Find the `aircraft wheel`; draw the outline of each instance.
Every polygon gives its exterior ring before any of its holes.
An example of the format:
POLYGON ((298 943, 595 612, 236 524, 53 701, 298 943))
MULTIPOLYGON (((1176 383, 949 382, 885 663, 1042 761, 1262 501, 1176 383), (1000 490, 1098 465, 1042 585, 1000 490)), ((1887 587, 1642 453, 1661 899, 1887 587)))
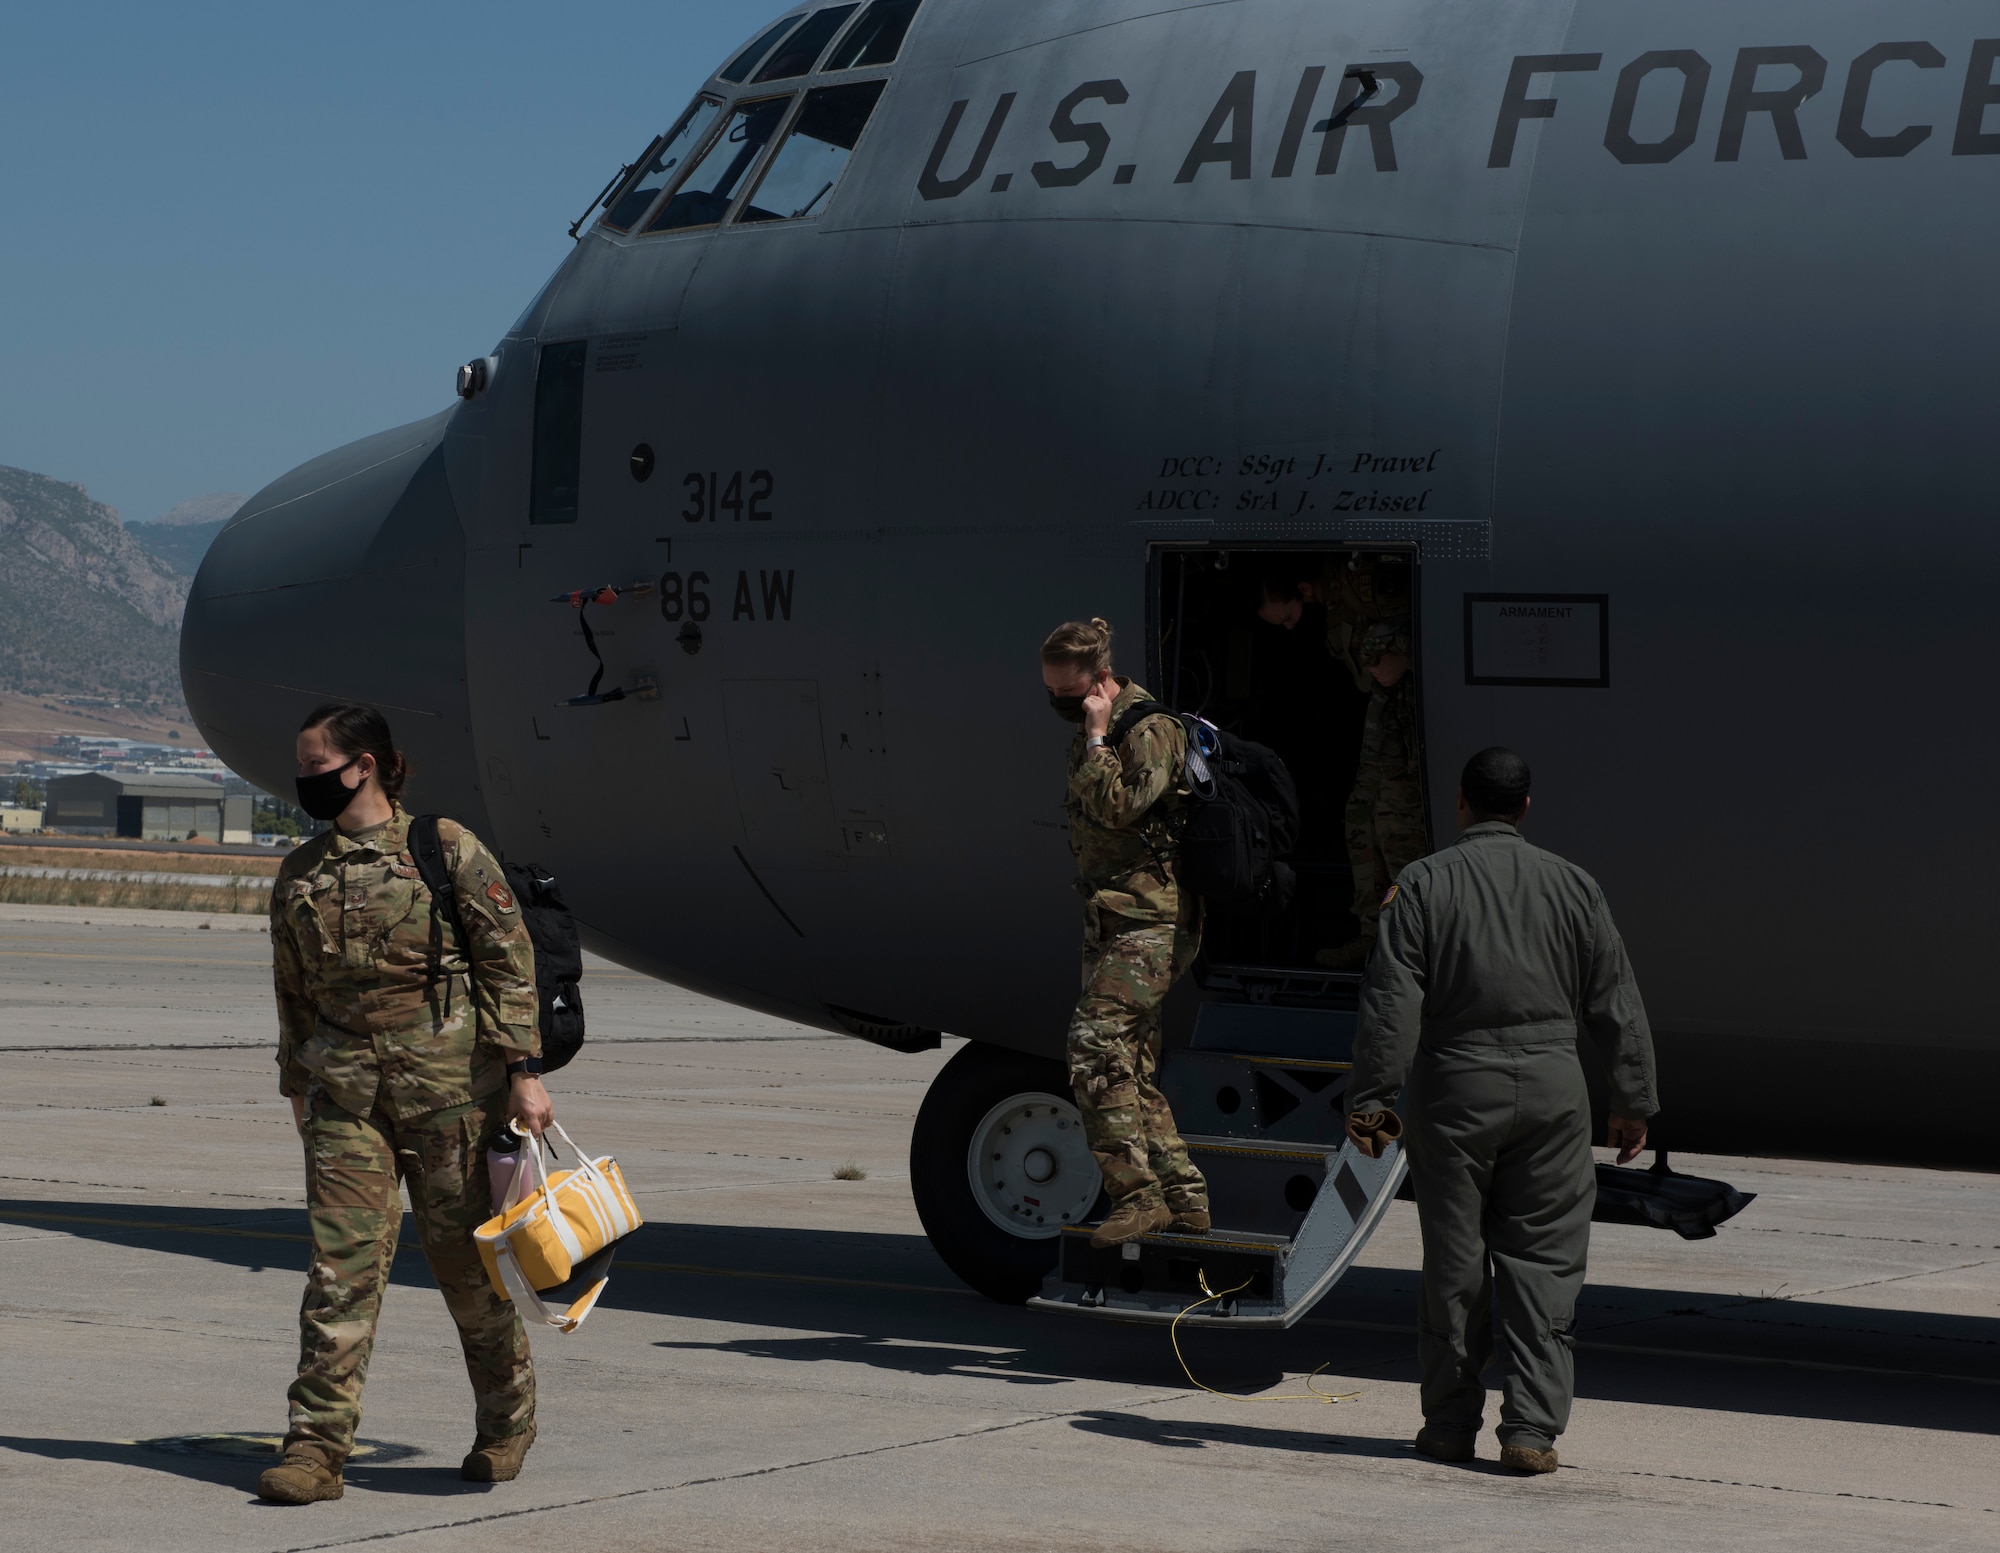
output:
POLYGON ((911 1148, 912 1196, 929 1239, 951 1270, 980 1293, 1003 1303, 1022 1303, 1036 1292, 1056 1262, 1061 1226, 1092 1218, 1103 1189, 1061 1064, 974 1042, 950 1059, 929 1088, 916 1121, 911 1148))

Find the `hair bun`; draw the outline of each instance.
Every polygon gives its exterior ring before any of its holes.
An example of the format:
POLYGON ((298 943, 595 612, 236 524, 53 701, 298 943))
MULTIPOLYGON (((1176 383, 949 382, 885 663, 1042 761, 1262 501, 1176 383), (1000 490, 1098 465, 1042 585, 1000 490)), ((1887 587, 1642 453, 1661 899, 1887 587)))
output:
POLYGON ((1060 665, 1092 677, 1108 671, 1111 664, 1111 626, 1102 617, 1093 617, 1087 621, 1067 621, 1053 630, 1042 644, 1040 656, 1043 664, 1060 665))

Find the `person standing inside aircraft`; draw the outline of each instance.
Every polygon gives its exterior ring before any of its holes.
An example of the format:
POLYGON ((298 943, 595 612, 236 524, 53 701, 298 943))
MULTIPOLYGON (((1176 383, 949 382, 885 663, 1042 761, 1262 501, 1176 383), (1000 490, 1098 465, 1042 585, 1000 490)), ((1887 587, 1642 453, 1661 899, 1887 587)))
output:
POLYGON ((328 704, 311 713, 297 737, 298 798, 308 814, 333 826, 287 856, 275 884, 271 908, 281 1085, 305 1145, 311 1259, 301 1318, 301 1354, 281 1464, 262 1473, 261 1497, 292 1504, 340 1498, 383 1292, 403 1220, 397 1180, 407 1182, 422 1245, 458 1330, 477 1404, 477 1437, 460 1475, 475 1482, 516 1477, 535 1434, 533 1369, 520 1315, 490 1286, 472 1234, 491 1214, 485 1147, 510 1118, 538 1137, 553 1115, 540 1073, 538 1008, 530 938, 499 862, 469 830, 442 819, 438 830, 465 939, 448 904, 432 900, 407 845, 411 818, 398 803, 408 767, 380 713, 364 705, 328 704))
POLYGON ((1351 911, 1358 926, 1354 939, 1316 952, 1318 964, 1349 972, 1365 965, 1376 939, 1380 904, 1391 880, 1427 849, 1412 652, 1410 567, 1398 558, 1336 554, 1317 576, 1299 581, 1295 572, 1269 572, 1264 580, 1260 619, 1294 630, 1312 602, 1323 606, 1326 648, 1369 696, 1354 783, 1345 805, 1345 836, 1353 882, 1351 911))
POLYGON ((1174 815, 1180 805, 1186 731, 1172 715, 1147 715, 1113 741, 1109 735, 1128 709, 1151 698, 1138 684, 1112 673, 1110 625, 1097 618, 1060 625, 1043 643, 1039 657, 1051 706, 1065 720, 1082 724, 1069 753, 1066 809, 1085 907, 1083 989, 1067 1033, 1067 1058, 1075 1099, 1114 1209, 1091 1238, 1096 1247, 1120 1244, 1162 1229, 1201 1234, 1210 1227, 1206 1184, 1176 1129, 1168 1103, 1153 1081, 1161 1051, 1160 1002, 1192 961, 1199 945, 1200 901, 1178 889, 1174 815))
POLYGON ((1609 1141, 1625 1164, 1643 1148, 1656 1103, 1652 1034, 1626 953, 1599 886, 1582 869, 1528 844, 1519 833, 1530 804, 1530 771, 1518 754, 1495 746, 1472 757, 1463 770, 1457 806, 1461 840, 1403 870, 1383 910, 1380 943, 1366 970, 1348 1101, 1348 1133, 1371 1158, 1404 1129, 1393 1108, 1402 1100, 1423 1245, 1419 1324, 1423 1424, 1415 1448, 1440 1461, 1471 1462, 1486 1403, 1482 1374, 1497 1349, 1502 1362, 1501 1465, 1526 1473, 1553 1472, 1573 1395, 1573 1313, 1584 1275, 1595 1192, 1589 1108, 1578 1038, 1588 1037, 1603 1059, 1610 1085, 1609 1141))

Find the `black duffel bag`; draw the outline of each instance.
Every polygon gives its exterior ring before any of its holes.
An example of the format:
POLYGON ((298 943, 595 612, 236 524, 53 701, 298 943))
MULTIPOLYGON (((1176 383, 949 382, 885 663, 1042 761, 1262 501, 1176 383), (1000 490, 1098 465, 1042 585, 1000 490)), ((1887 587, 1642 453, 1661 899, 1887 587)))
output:
POLYGON ((1743 1193, 1721 1181, 1672 1172, 1661 1158, 1650 1168, 1643 1169, 1596 1164, 1597 1202, 1592 1217, 1595 1222, 1620 1223, 1672 1230, 1685 1239, 1709 1238, 1716 1234, 1716 1226, 1728 1220, 1754 1200, 1755 1193, 1743 1193))

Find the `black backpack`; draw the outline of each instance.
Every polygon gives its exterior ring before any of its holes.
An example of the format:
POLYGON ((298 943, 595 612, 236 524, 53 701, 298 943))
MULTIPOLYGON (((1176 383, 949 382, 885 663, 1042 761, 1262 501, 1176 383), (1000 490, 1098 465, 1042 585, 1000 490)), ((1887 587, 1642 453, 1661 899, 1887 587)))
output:
MULTIPOLYGON (((505 863, 504 870, 533 942, 544 1072, 551 1072, 569 1063, 584 1041, 584 1014, 579 985, 583 969, 581 947, 576 927, 552 876, 535 865, 505 863)), ((439 815, 428 814, 415 817, 409 831, 409 848, 421 876, 432 896, 432 965, 441 959, 442 947, 439 912, 448 914, 463 944, 468 938, 458 908, 454 884, 445 863, 438 827, 439 815)))
POLYGON ((1183 782, 1188 793, 1177 834, 1180 883, 1216 908, 1278 913, 1289 907, 1296 879, 1286 860, 1298 842, 1299 812, 1295 783, 1280 757, 1268 747, 1237 737, 1191 714, 1177 713, 1160 701, 1145 701, 1128 708, 1107 733, 1107 742, 1114 750, 1140 721, 1155 714, 1173 717, 1182 723, 1187 738, 1183 782))

